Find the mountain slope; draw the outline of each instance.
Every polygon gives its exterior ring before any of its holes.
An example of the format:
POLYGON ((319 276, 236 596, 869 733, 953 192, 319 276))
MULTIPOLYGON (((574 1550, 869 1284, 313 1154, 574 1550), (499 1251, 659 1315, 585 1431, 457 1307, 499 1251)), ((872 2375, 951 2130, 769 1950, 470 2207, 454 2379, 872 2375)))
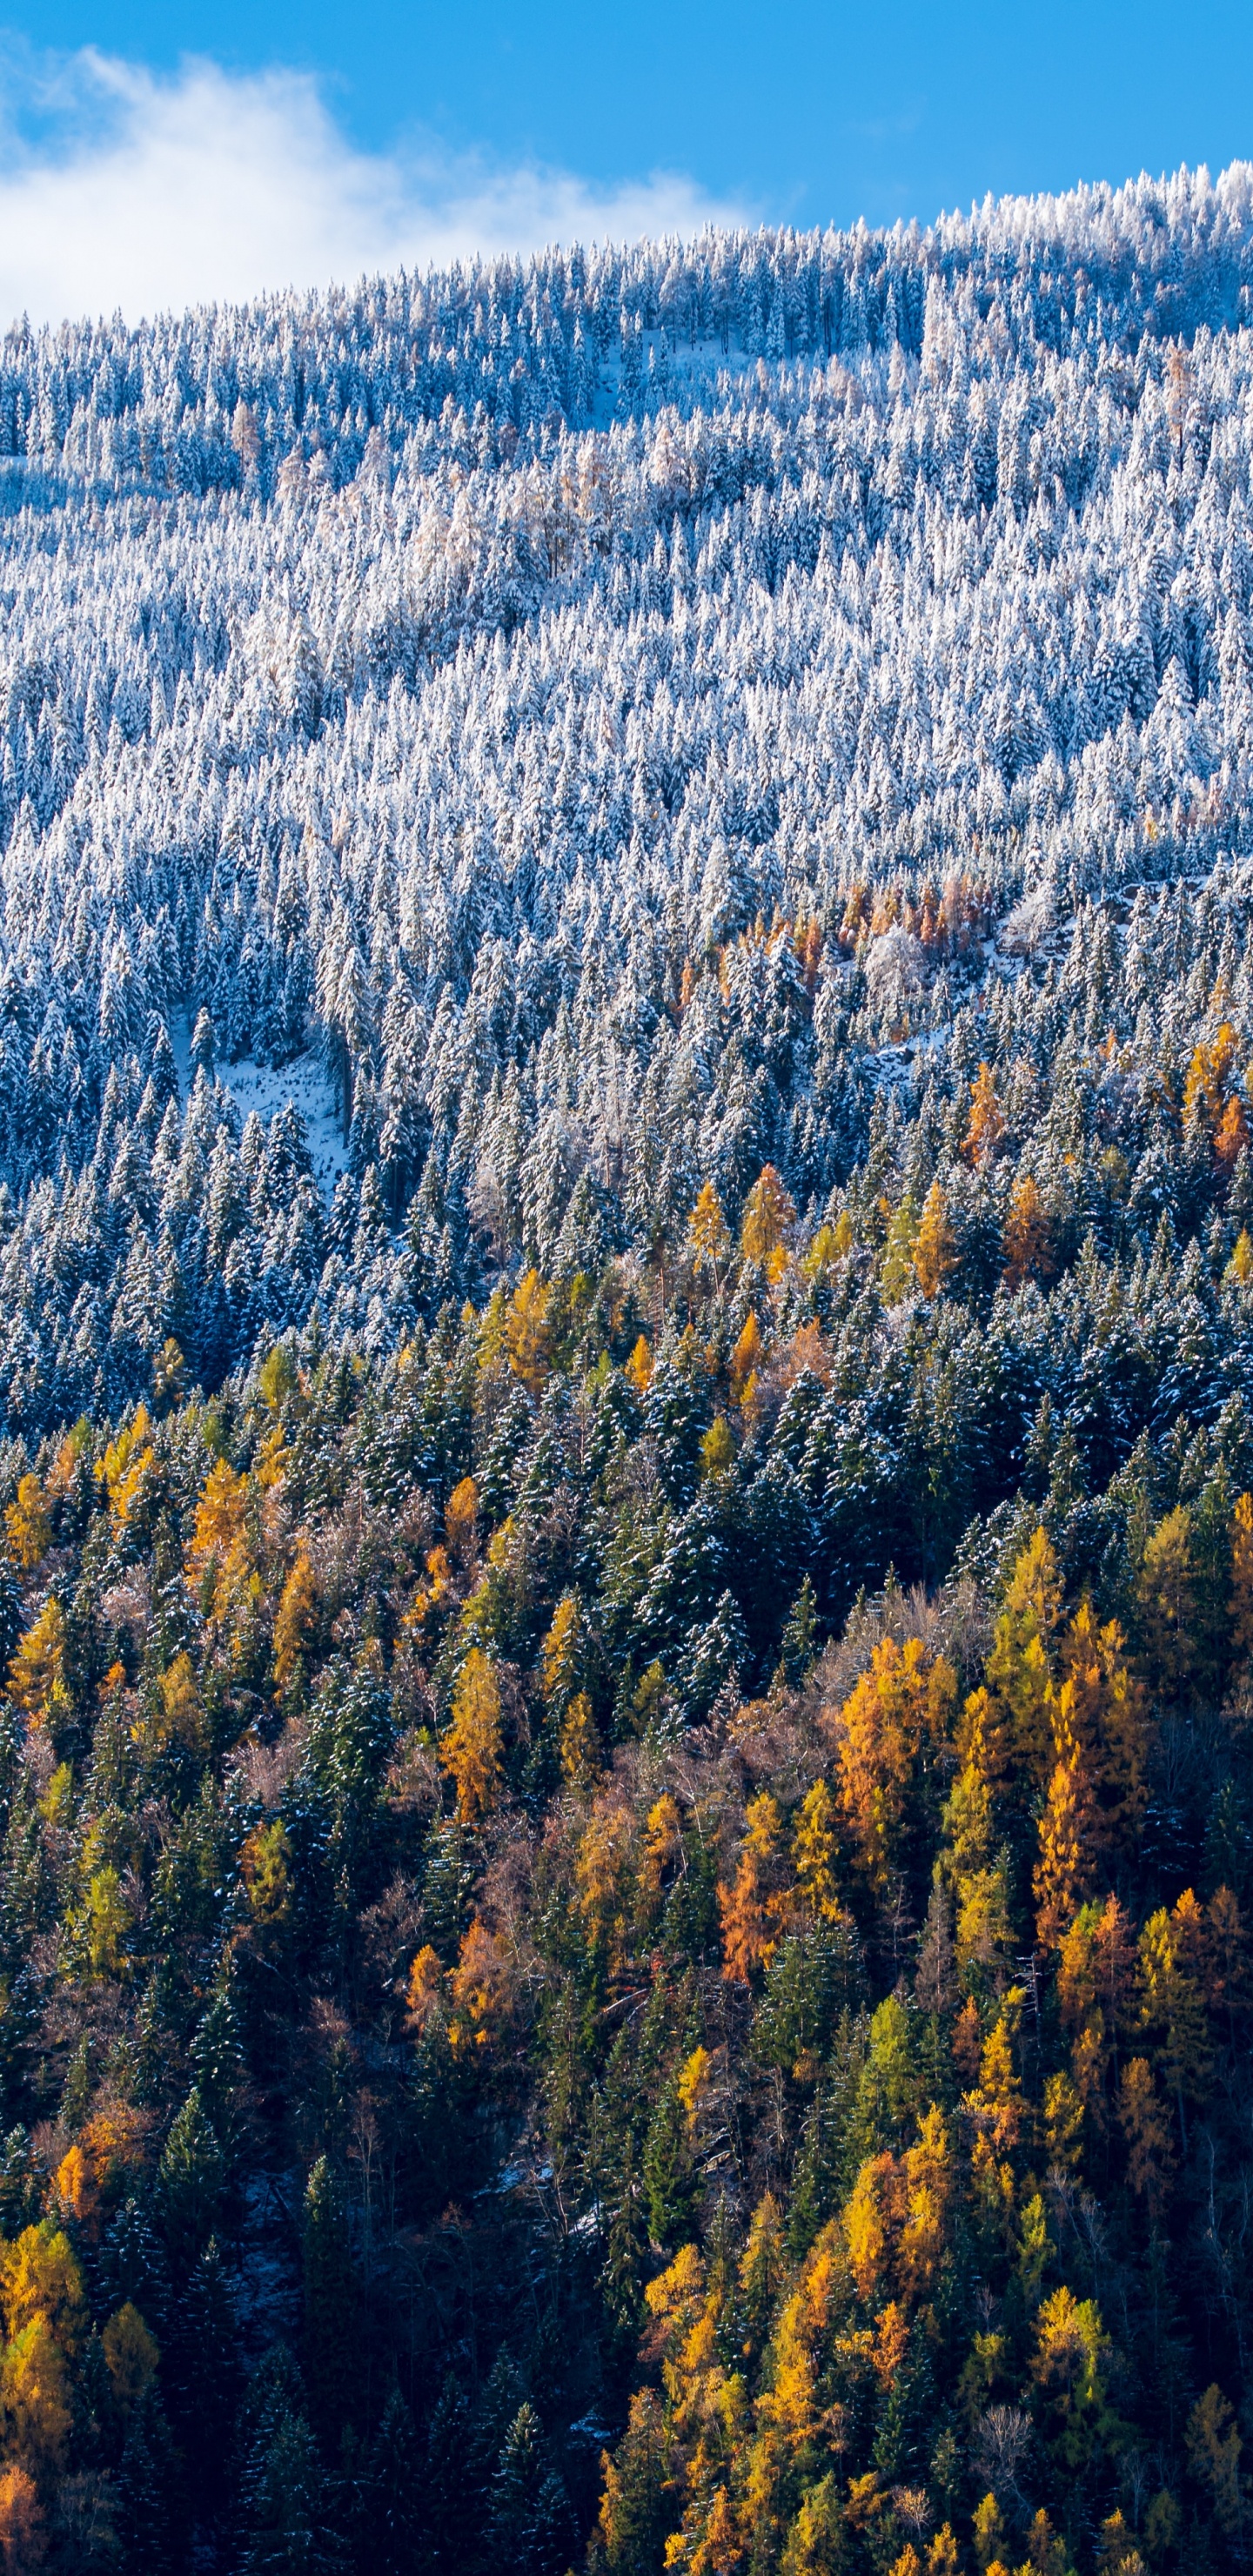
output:
POLYGON ((766 2576, 1178 2576, 1245 2561, 1253 1550, 1253 491, 1253 172, 999 206, 925 234, 759 235, 565 256, 159 323, 8 337, 0 377, 0 1508, 0 2310, 0 2542, 11 2565, 766 2576))

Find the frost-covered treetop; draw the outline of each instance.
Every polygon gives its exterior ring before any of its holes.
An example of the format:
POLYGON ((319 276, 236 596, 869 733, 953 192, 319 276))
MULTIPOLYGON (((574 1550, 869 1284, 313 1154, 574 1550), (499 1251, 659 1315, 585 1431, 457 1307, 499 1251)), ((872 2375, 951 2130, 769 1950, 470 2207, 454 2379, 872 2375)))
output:
POLYGON ((812 1222, 864 1164, 876 1118, 908 1122, 963 1088, 971 1052, 1045 1067, 1072 1021, 1182 1062, 1222 981, 1228 1011, 1246 1014, 1253 594, 1253 169, 986 205, 924 231, 731 234, 494 262, 179 317, 8 334, 0 379, 0 1404, 22 1432, 138 1394, 171 1335, 206 1384, 310 1311, 373 1347, 523 1261, 549 1270, 663 1242, 708 1178, 733 1212, 768 1159, 812 1222))

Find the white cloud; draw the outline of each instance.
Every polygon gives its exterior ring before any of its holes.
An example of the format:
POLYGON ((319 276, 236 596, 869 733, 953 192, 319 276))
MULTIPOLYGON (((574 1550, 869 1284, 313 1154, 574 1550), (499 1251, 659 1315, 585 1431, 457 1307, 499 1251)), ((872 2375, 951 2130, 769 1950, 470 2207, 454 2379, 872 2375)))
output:
POLYGON ((549 242, 695 233, 706 222, 745 221, 744 210, 714 203, 683 175, 661 173, 601 191, 569 173, 537 166, 506 169, 434 149, 405 159, 356 153, 339 133, 310 78, 283 70, 241 78, 205 60, 190 60, 170 79, 87 49, 38 79, 41 141, 24 140, 12 108, 30 105, 36 84, 10 80, 10 121, 0 153, 0 323, 25 310, 34 322, 122 311, 130 322, 161 309, 246 298, 267 289, 351 281, 364 272, 439 264, 479 252, 535 249, 549 242))

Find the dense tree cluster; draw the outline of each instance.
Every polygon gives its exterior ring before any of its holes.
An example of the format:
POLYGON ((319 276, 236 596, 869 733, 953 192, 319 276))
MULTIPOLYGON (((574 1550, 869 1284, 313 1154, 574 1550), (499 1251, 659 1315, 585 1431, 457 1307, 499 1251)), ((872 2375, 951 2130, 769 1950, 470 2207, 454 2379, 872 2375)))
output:
MULTIPOLYGON (((1042 1313, 1040 1289, 1007 1274, 979 1320, 940 1187, 872 1253, 843 1213, 810 1236, 767 1165, 734 1234, 711 1182, 695 1196, 678 1251, 549 1280, 534 1270, 372 1360, 312 1325, 205 1400, 170 1343, 148 1402, 47 1439, 9 1486, 1 1882, 0 2545, 82 2567, 474 2571, 740 2569, 813 2576, 1195 2569, 1241 2563, 1251 2495, 1242 2465, 1253 1878, 1253 1422, 1238 1389, 1216 1411, 1180 1358, 1164 1418, 1129 1443, 1099 1395, 1107 1344, 1126 1394, 1140 1334, 1167 1308, 1238 1338, 1253 1285, 1209 1291, 1200 1253, 1127 1269, 1088 1245, 1071 1276, 1089 1399, 1021 1411, 1014 1492, 967 1524, 944 1582, 851 1591, 889 1544, 936 1570, 952 1558, 960 1386, 980 1377, 986 1421, 1008 1338, 1042 1313), (868 1315, 895 1426, 866 1427, 868 1315)), ((990 1155, 995 1086, 971 1083, 966 1148, 990 1155)), ((1004 1265, 1043 1259, 1044 1216, 1004 1265)))
POLYGON ((995 207, 924 234, 730 237, 485 267, 151 326, 9 335, 0 383, 0 2544, 6 2567, 462 2576, 1199 2576, 1246 2560, 1253 1679, 1253 172, 995 207))
POLYGON ((0 708, 2 1402, 25 1434, 139 1397, 171 1335, 206 1387, 309 1312, 379 1349, 520 1260, 555 1270, 671 1233, 706 1176, 733 1211, 767 1159, 804 1211, 866 1163, 875 1101, 941 1124, 981 1055, 998 1071, 1052 1061, 1060 1029, 1137 1048, 1117 1113, 1133 1196, 1193 1230, 1170 1111, 1145 1086, 1148 1056, 1177 1084, 1223 969, 1237 1019, 1249 832, 1250 353, 1241 321, 1253 232, 1248 172, 998 210, 923 236, 766 236, 497 268, 157 326, 10 337, 0 708), (296 1118, 245 1133, 227 1095, 240 1056, 308 1072, 310 1049, 334 1093, 350 1165, 333 1209, 312 1182, 296 1118), (179 468, 180 439, 225 448, 222 475, 179 468))

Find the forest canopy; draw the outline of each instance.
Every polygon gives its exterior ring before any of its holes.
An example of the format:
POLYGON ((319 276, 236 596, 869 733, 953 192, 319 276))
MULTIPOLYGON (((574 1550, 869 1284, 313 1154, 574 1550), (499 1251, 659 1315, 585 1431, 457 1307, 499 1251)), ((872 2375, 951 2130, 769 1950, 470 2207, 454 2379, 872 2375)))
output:
POLYGON ((1196 2576, 1245 2564, 1253 2523, 1247 2358, 1253 1757, 1253 170, 999 205, 923 232, 739 235, 506 262, 158 321, 7 335, 0 368, 0 2541, 6 2567, 454 2576, 1196 2576))

